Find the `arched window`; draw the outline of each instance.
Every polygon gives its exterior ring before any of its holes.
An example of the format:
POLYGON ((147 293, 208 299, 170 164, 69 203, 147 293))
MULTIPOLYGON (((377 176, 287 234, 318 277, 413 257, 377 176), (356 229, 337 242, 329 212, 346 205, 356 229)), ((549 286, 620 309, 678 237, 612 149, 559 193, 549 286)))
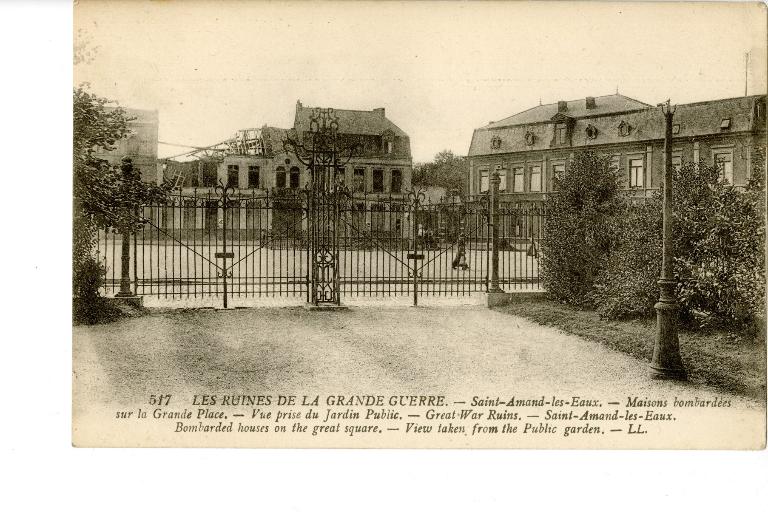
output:
POLYGON ((275 177, 275 186, 280 189, 286 187, 286 177, 285 168, 281 166, 276 168, 275 177))

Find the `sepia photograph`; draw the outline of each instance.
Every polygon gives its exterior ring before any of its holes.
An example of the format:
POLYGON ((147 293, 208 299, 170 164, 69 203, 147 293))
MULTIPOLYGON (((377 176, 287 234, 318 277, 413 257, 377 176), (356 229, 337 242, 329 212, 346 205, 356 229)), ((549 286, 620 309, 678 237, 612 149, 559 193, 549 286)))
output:
POLYGON ((671 2, 213 2, 80 0, 73 5, 71 326, 72 444, 78 448, 112 447, 576 449, 763 450, 766 442, 766 9, 763 3, 671 2))

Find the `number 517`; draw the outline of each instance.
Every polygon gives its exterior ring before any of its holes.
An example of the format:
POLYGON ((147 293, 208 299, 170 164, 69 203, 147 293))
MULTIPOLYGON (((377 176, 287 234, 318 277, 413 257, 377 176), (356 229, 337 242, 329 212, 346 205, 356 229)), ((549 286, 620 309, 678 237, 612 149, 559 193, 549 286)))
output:
POLYGON ((156 395, 152 394, 154 395, 150 395, 149 402, 150 405, 166 406, 170 404, 171 394, 165 395, 156 395))

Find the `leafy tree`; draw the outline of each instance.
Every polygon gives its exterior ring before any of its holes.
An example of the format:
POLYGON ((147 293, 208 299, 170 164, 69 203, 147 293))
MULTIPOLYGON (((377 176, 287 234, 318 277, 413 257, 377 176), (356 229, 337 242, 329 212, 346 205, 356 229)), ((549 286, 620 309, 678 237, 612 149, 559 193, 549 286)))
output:
POLYGON ((89 92, 83 85, 73 90, 73 244, 74 294, 78 295, 82 283, 93 283, 94 279, 80 273, 91 272, 96 268, 91 262, 96 230, 100 228, 114 228, 122 232, 129 232, 143 223, 136 211, 141 204, 165 197, 168 186, 159 187, 153 184, 142 182, 138 173, 129 162, 124 162, 122 168, 116 168, 97 156, 98 153, 113 150, 117 141, 129 133, 128 124, 130 120, 122 108, 106 108, 110 101, 89 92))
POLYGON ((597 155, 593 152, 579 152, 567 165, 563 175, 553 178, 558 193, 548 195, 546 201, 547 221, 542 242, 541 277, 547 291, 557 300, 578 305, 591 305, 591 293, 599 272, 606 266, 615 238, 612 234, 613 218, 621 208, 622 202, 619 193, 619 177, 616 171, 610 164, 610 158, 597 155))
POLYGON ((464 196, 468 190, 468 161, 466 157, 454 155, 450 150, 445 150, 436 154, 432 162, 417 164, 413 167, 412 186, 439 186, 447 189, 450 196, 455 191, 464 196))

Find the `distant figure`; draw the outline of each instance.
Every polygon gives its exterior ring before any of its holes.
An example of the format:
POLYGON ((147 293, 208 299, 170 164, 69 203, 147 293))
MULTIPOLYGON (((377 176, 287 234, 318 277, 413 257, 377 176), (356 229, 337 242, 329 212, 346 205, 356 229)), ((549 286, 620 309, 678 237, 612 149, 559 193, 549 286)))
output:
POLYGON ((459 268, 465 271, 469 269, 469 266, 466 262, 465 245, 465 241, 464 234, 460 233, 457 245, 457 253, 452 263, 452 267, 454 270, 459 268))

